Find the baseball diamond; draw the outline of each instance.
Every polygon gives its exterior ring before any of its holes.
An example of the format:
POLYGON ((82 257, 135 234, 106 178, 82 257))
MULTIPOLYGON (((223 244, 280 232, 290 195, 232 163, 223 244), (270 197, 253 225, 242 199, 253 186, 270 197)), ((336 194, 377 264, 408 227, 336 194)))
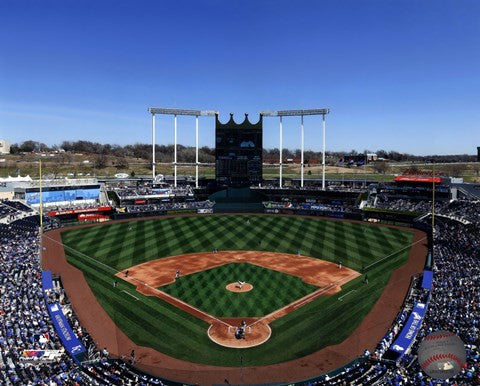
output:
MULTIPOLYGON (((290 302, 294 307, 269 321, 272 335, 264 343, 243 352, 243 366, 283 366, 279 363, 322 354, 327 347, 335 347, 343 341, 349 344, 352 357, 356 353, 355 348, 364 347, 363 338, 352 333, 373 321, 366 317, 372 309, 384 315, 381 321, 388 325, 401 302, 402 294, 396 294, 397 301, 387 305, 379 299, 386 286, 391 290, 407 286, 406 279, 392 283, 391 274, 407 261, 411 250, 418 251, 409 259, 408 270, 416 269, 423 264, 425 254, 418 243, 425 237, 421 232, 392 227, 371 225, 355 222, 303 217, 257 215, 214 215, 210 216, 181 216, 122 222, 64 230, 61 234, 64 247, 60 244, 60 234, 47 238, 47 263, 55 271, 62 270, 64 277, 78 276, 77 270, 48 255, 54 251, 57 257, 64 252, 69 262, 82 271, 92 294, 107 313, 101 317, 114 322, 119 329, 114 335, 94 332, 100 325, 88 322, 93 315, 79 309, 79 315, 98 340, 112 339, 118 342, 118 356, 126 349, 120 342, 129 342, 125 347, 136 346, 139 353, 144 353, 138 366, 153 373, 169 374, 172 370, 165 369, 155 358, 171 358, 176 367, 174 378, 193 379, 187 363, 192 362, 218 366, 229 366, 232 370, 239 364, 237 351, 214 343, 207 334, 210 324, 205 316, 222 310, 229 326, 237 325, 246 316, 253 332, 258 316, 272 311, 269 307, 252 315, 239 312, 241 308, 233 301, 230 309, 216 306, 221 300, 218 296, 196 296, 194 287, 182 284, 192 279, 202 286, 200 277, 209 275, 209 267, 196 267, 187 256, 207 255, 212 260, 218 259, 215 270, 220 269, 225 280, 216 284, 214 289, 230 295, 224 286, 238 280, 247 280, 255 285, 253 291, 234 296, 251 296, 262 283, 279 286, 276 293, 283 303, 274 303, 273 313, 290 302), (273 252, 290 257, 293 263, 284 266, 298 267, 307 260, 330 265, 333 271, 348 276, 347 271, 356 275, 334 290, 336 297, 323 294, 310 301, 297 302, 289 295, 283 299, 288 286, 277 285, 291 276, 300 292, 294 295, 301 300, 323 285, 313 282, 306 270, 303 281, 298 273, 285 271, 267 263, 252 265, 253 257, 247 259, 241 255, 267 256, 273 252), (168 270, 156 270, 161 281, 148 287, 199 310, 196 315, 156 296, 146 296, 137 291, 139 283, 133 284, 137 269, 143 265, 158 264, 185 258, 184 265, 172 263, 168 270), (239 271, 230 268, 240 264, 251 270, 246 277, 239 277, 239 271), (360 270, 370 264, 369 283, 365 285, 360 270), (118 288, 111 286, 116 274, 119 279, 118 288), (340 302, 337 297, 348 293, 340 302), (175 278, 178 269, 182 274, 175 278), (257 283, 256 276, 263 279, 257 283), (223 259, 230 254, 229 261, 223 259)), ((344 363, 349 354, 333 355, 321 365, 323 370, 344 363)), ((382 333, 381 326, 376 324, 370 333, 382 333)), ((301 378, 310 371, 306 368, 296 373, 301 378)), ((82 285, 76 280, 69 280, 66 286, 82 285)), ((254 310, 256 302, 251 302, 249 310, 254 310)), ((278 377, 287 376, 277 369, 278 377)))

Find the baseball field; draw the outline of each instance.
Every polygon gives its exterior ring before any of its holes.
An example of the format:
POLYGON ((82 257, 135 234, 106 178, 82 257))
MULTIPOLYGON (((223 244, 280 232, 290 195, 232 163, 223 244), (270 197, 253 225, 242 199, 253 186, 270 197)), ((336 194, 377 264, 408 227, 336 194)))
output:
POLYGON ((273 364, 298 358, 343 341, 358 327, 382 293, 394 270, 407 261, 414 234, 410 230, 377 226, 354 222, 299 217, 243 215, 224 215, 220 216, 182 216, 113 223, 63 231, 61 235, 68 262, 82 271, 93 293, 118 327, 136 344, 153 348, 172 357, 198 363, 223 366, 255 366, 273 364), (255 329, 255 321, 267 321, 272 333, 266 341, 258 346, 242 350, 240 362, 238 349, 225 347, 214 342, 207 332, 213 320, 234 325, 236 320, 246 319, 255 329), (226 290, 226 285, 239 282, 248 282, 253 289, 238 293, 226 290))

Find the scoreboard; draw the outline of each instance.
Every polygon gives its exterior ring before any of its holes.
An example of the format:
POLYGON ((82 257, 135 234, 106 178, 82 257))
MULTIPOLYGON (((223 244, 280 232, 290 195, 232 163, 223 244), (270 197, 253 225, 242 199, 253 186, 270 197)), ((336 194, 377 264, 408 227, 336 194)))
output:
POLYGON ((238 124, 233 120, 233 114, 231 114, 229 122, 222 124, 216 115, 216 145, 215 149, 216 163, 216 180, 218 185, 240 187, 260 183, 262 180, 262 152, 263 148, 262 139, 262 115, 256 124, 250 123, 246 114, 245 119, 242 123, 238 124))

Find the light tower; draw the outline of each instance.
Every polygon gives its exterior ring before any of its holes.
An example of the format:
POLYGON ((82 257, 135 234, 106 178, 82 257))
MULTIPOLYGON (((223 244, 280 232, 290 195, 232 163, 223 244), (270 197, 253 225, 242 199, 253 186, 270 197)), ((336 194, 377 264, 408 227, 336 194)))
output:
POLYGON ((301 184, 302 188, 304 184, 304 116, 309 115, 322 115, 322 189, 325 190, 325 164, 326 138, 325 134, 326 126, 325 115, 330 113, 330 109, 326 108, 321 109, 291 110, 267 111, 261 112, 261 115, 267 117, 280 117, 280 122, 279 141, 280 145, 279 174, 279 187, 282 188, 283 166, 282 150, 283 148, 283 126, 282 117, 287 116, 301 116, 301 184))
POLYGON ((152 107, 147 109, 152 115, 152 178, 155 179, 155 167, 156 163, 155 158, 155 148, 156 144, 155 135, 156 128, 155 115, 174 115, 174 158, 172 164, 174 167, 174 186, 177 187, 177 115, 195 116, 195 143, 196 141, 195 163, 182 163, 182 165, 195 165, 196 175, 195 179, 197 189, 198 187, 198 168, 199 164, 198 159, 199 146, 198 139, 198 120, 199 116, 214 116, 219 112, 211 110, 196 110, 184 109, 162 108, 156 108, 152 107))

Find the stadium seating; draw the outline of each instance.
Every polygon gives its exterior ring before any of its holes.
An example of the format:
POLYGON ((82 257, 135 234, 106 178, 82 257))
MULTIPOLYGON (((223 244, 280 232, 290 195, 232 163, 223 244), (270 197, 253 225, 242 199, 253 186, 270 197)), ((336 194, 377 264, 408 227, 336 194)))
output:
POLYGON ((152 212, 170 210, 181 210, 198 209, 202 209, 213 208, 214 203, 208 201, 200 201, 186 202, 174 203, 156 204, 134 205, 126 205, 125 208, 126 212, 131 213, 148 212, 152 212))
MULTIPOLYGON (((442 329, 452 331, 459 335, 464 342, 467 350, 467 363, 460 373, 453 379, 442 382, 441 384, 480 384, 480 225, 479 212, 480 206, 478 201, 456 201, 449 203, 440 203, 437 211, 444 216, 436 219, 434 246, 433 288, 428 302, 428 310, 416 340, 408 354, 403 357, 399 363, 377 362, 373 361, 347 368, 334 378, 324 377, 316 384, 341 384, 345 382, 357 385, 363 384, 394 385, 433 385, 437 383, 422 372, 416 359, 419 342, 430 333, 442 329), (469 221, 469 225, 457 220, 469 221)), ((393 208, 397 210, 414 210, 420 207, 427 212, 432 202, 413 202, 406 200, 395 200, 393 208)), ((380 342, 374 355, 366 353, 368 359, 375 359, 378 355, 378 349, 384 346, 383 341, 390 336, 388 335, 380 342)), ((428 217, 424 221, 431 221, 428 217)))
MULTIPOLYGON (((0 224, 0 385, 11 385, 105 385, 109 384, 126 385, 157 385, 172 384, 142 373, 129 366, 120 360, 100 360, 101 354, 88 334, 81 326, 71 308, 67 314, 67 319, 77 336, 89 350, 89 356, 92 361, 82 367, 66 354, 49 315, 44 299, 41 281, 41 268, 39 262, 39 240, 38 233, 39 215, 16 221, 9 225, 0 224), (54 359, 44 361, 34 357, 47 351, 58 354, 54 359), (36 355, 30 358, 31 353, 36 355)), ((68 309, 69 302, 62 288, 57 286, 53 292, 49 294, 49 300, 58 301, 68 309)), ((45 223, 49 226, 49 220, 45 217, 45 223)))

